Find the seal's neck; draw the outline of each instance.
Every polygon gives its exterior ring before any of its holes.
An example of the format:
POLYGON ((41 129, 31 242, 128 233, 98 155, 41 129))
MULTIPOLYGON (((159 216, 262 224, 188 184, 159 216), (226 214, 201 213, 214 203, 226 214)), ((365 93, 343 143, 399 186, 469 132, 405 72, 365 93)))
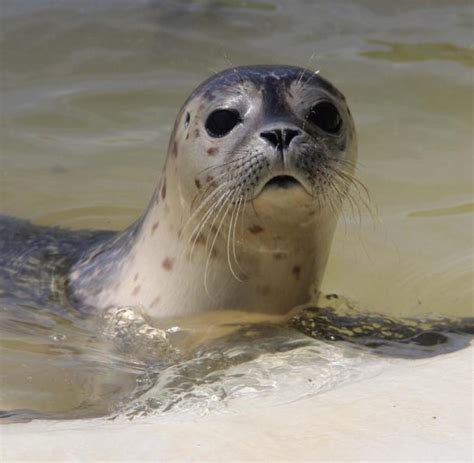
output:
POLYGON ((86 308, 103 309, 113 306, 141 306, 151 315, 157 317, 177 316, 209 310, 232 309, 277 313, 282 313, 308 301, 319 288, 327 258, 336 219, 318 216, 315 211, 301 210, 302 219, 289 217, 289 212, 298 207, 301 201, 295 197, 293 207, 288 196, 267 208, 265 204, 258 207, 247 206, 235 227, 229 227, 229 220, 221 221, 216 217, 210 219, 201 230, 204 212, 192 218, 191 205, 182 199, 176 173, 167 168, 144 216, 131 227, 111 240, 93 249, 74 266, 70 275, 70 290, 73 303, 86 308))

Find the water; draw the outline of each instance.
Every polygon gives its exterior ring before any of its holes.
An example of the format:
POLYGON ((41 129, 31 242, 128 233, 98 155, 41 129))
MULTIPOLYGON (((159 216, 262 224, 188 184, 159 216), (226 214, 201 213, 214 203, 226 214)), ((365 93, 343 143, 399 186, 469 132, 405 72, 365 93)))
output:
MULTIPOLYGON (((113 2, 101 1, 17 1, 2 1, 2 108, 0 212, 26 218, 41 224, 80 228, 120 229, 135 220, 145 206, 157 181, 176 112, 193 87, 215 71, 238 64, 285 63, 318 69, 346 94, 358 128, 360 165, 358 177, 369 189, 375 217, 362 208, 360 212, 346 211, 337 231, 322 291, 345 295, 362 311, 382 313, 391 317, 433 315, 452 318, 472 316, 473 185, 472 181, 473 123, 473 8, 469 1, 317 1, 201 1, 113 2)), ((169 321, 163 329, 174 348, 164 355, 156 339, 136 337, 125 342, 102 335, 96 322, 70 314, 52 316, 44 307, 33 309, 9 302, 2 304, 2 387, 0 410, 22 409, 13 418, 49 417, 132 416, 172 410, 209 410, 224 406, 245 407, 253 403, 281 403, 374 374, 402 357, 441 353, 467 344, 462 335, 449 334, 445 343, 426 348, 414 344, 383 346, 383 351, 353 343, 314 340, 287 326, 287 320, 255 320, 238 313, 205 315, 202 319, 169 321), (264 322, 253 337, 240 339, 232 334, 257 321, 264 322)))

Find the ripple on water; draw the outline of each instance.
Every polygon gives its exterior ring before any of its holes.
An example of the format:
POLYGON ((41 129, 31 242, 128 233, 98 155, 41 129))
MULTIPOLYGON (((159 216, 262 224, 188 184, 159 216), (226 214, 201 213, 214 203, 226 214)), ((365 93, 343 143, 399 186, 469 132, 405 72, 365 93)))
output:
POLYGON ((242 314, 229 313, 225 322, 217 316, 215 325, 207 314, 201 326, 189 328, 152 326, 141 314, 140 308, 123 308, 111 310, 101 317, 84 317, 74 313, 59 313, 17 305, 3 305, 0 320, 2 358, 8 374, 3 376, 1 399, 2 416, 5 421, 22 421, 38 418, 70 419, 103 416, 112 419, 135 418, 152 415, 206 414, 212 412, 286 403, 326 391, 363 378, 369 378, 400 359, 422 358, 460 349, 468 344, 474 331, 474 319, 395 319, 381 315, 361 313, 343 298, 332 295, 321 299, 320 306, 303 309, 288 322, 246 322, 242 314))
MULTIPOLYGON (((10 2, 4 36, 3 72, 4 120, 1 194, 8 213, 72 227, 122 228, 136 218, 151 194, 176 111, 192 87, 209 73, 234 64, 289 62, 313 68, 336 80, 353 103, 361 143, 362 175, 386 220, 403 209, 389 228, 396 231, 397 259, 423 263, 412 274, 403 267, 397 274, 384 246, 364 235, 364 243, 375 255, 371 262, 347 258, 361 243, 345 246, 339 272, 327 272, 326 283, 353 294, 352 281, 371 304, 374 299, 410 312, 422 289, 429 294, 422 308, 430 308, 441 298, 447 312, 458 308, 466 314, 472 270, 465 253, 473 241, 460 234, 472 206, 459 200, 459 206, 442 208, 440 198, 467 198, 472 189, 469 147, 472 143, 472 28, 469 2, 408 2, 403 6, 378 0, 358 2, 304 2, 223 0, 171 2, 96 2, 87 9, 74 2, 10 2), (384 293, 400 279, 394 298, 384 293), (379 271, 374 262, 385 262, 390 272, 379 271), (405 283, 424 279, 419 288, 405 283), (410 235, 416 237, 412 246, 406 246, 410 235), (358 276, 349 271, 356 265, 358 276)), ((2 376, 1 407, 5 419, 120 417, 182 413, 199 413, 295 400, 374 374, 401 358, 425 357, 464 347, 471 337, 445 331, 453 320, 418 322, 360 314, 364 311, 333 306, 326 301, 316 310, 310 307, 289 325, 235 323, 233 331, 210 340, 203 335, 211 327, 219 333, 219 323, 207 323, 204 331, 179 329, 165 333, 176 349, 164 355, 148 337, 154 329, 137 322, 137 336, 105 335, 103 323, 74 314, 0 301, 0 315, 2 376)), ((347 235, 358 236, 359 228, 348 226, 347 235)))
POLYGON ((401 63, 431 61, 448 61, 455 62, 470 67, 474 67, 474 53, 472 49, 458 46, 451 43, 435 43, 431 42, 425 43, 414 43, 392 42, 377 40, 368 40, 371 44, 385 46, 386 50, 377 50, 362 52, 361 55, 367 57, 375 59, 383 59, 401 63))

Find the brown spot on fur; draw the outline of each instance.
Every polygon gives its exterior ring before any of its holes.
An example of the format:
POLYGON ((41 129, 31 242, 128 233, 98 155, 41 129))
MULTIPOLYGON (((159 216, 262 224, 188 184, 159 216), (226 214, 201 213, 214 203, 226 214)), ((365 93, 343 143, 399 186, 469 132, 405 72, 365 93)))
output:
POLYGON ((174 263, 174 259, 168 258, 168 257, 164 259, 162 263, 162 267, 167 271, 171 271, 173 267, 174 263))
POLYGON ((161 298, 160 296, 156 296, 151 303, 151 306, 155 306, 159 304, 157 303, 159 303, 161 298))
POLYGON ((215 234, 217 234, 218 233, 218 229, 216 225, 214 225, 211 227, 211 231, 215 234))
POLYGON ((172 155, 175 157, 179 156, 178 155, 178 148, 176 140, 173 142, 172 149, 172 155))
POLYGON ((197 127, 195 130, 195 138, 199 138, 200 134, 199 130, 197 127))
POLYGON ((166 177, 163 178, 163 179, 161 191, 161 195, 164 200, 166 196, 166 177))
POLYGON ((214 147, 212 147, 208 149, 207 152, 208 155, 213 156, 217 154, 218 153, 218 149, 214 147))
POLYGON ((301 267, 299 265, 295 265, 292 269, 292 273, 298 281, 300 279, 301 271, 301 267))
POLYGON ((256 224, 255 224, 248 228, 248 230, 253 234, 258 234, 264 231, 264 229, 260 226, 256 224))
POLYGON ((199 179, 196 178, 195 180, 195 184, 198 189, 201 189, 201 181, 200 183, 199 179))
POLYGON ((152 226, 151 231, 152 234, 155 232, 159 225, 159 221, 155 222, 152 226))
POLYGON ((134 282, 137 281, 137 280, 139 276, 139 275, 140 274, 136 273, 133 279, 134 282))
POLYGON ((273 258, 276 260, 282 260, 286 258, 286 254, 282 252, 276 252, 273 254, 273 258))
POLYGON ((188 140, 189 138, 189 133, 187 133, 185 139, 188 140))
POLYGON ((141 288, 140 284, 139 286, 138 284, 134 289, 132 293, 132 295, 137 295, 139 292, 141 288))

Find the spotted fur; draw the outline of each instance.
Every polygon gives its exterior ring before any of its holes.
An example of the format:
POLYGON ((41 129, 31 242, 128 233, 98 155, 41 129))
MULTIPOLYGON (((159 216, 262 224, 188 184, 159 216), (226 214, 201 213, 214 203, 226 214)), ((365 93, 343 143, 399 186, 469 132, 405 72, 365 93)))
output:
POLYGON ((344 97, 332 84, 311 71, 289 66, 253 66, 229 69, 213 76, 198 87, 186 101, 178 115, 170 141, 167 160, 159 184, 143 216, 124 232, 83 231, 77 232, 37 226, 12 218, 0 217, 0 290, 2 295, 36 305, 55 303, 59 307, 67 306, 84 311, 104 310, 112 306, 139 305, 156 317, 176 316, 212 309, 240 309, 267 312, 283 312, 307 301, 319 288, 342 201, 353 199, 349 192, 356 182, 353 176, 356 158, 356 140, 353 122, 344 97), (311 106, 322 100, 331 102, 338 109, 343 127, 337 134, 327 134, 308 120, 307 115, 311 106), (206 121, 211 111, 229 107, 240 114, 239 123, 226 135, 215 139, 206 128, 206 121), (272 146, 264 132, 289 129, 296 134, 287 148, 272 146), (271 180, 283 176, 294 179, 284 188, 285 182, 272 184, 271 180))

